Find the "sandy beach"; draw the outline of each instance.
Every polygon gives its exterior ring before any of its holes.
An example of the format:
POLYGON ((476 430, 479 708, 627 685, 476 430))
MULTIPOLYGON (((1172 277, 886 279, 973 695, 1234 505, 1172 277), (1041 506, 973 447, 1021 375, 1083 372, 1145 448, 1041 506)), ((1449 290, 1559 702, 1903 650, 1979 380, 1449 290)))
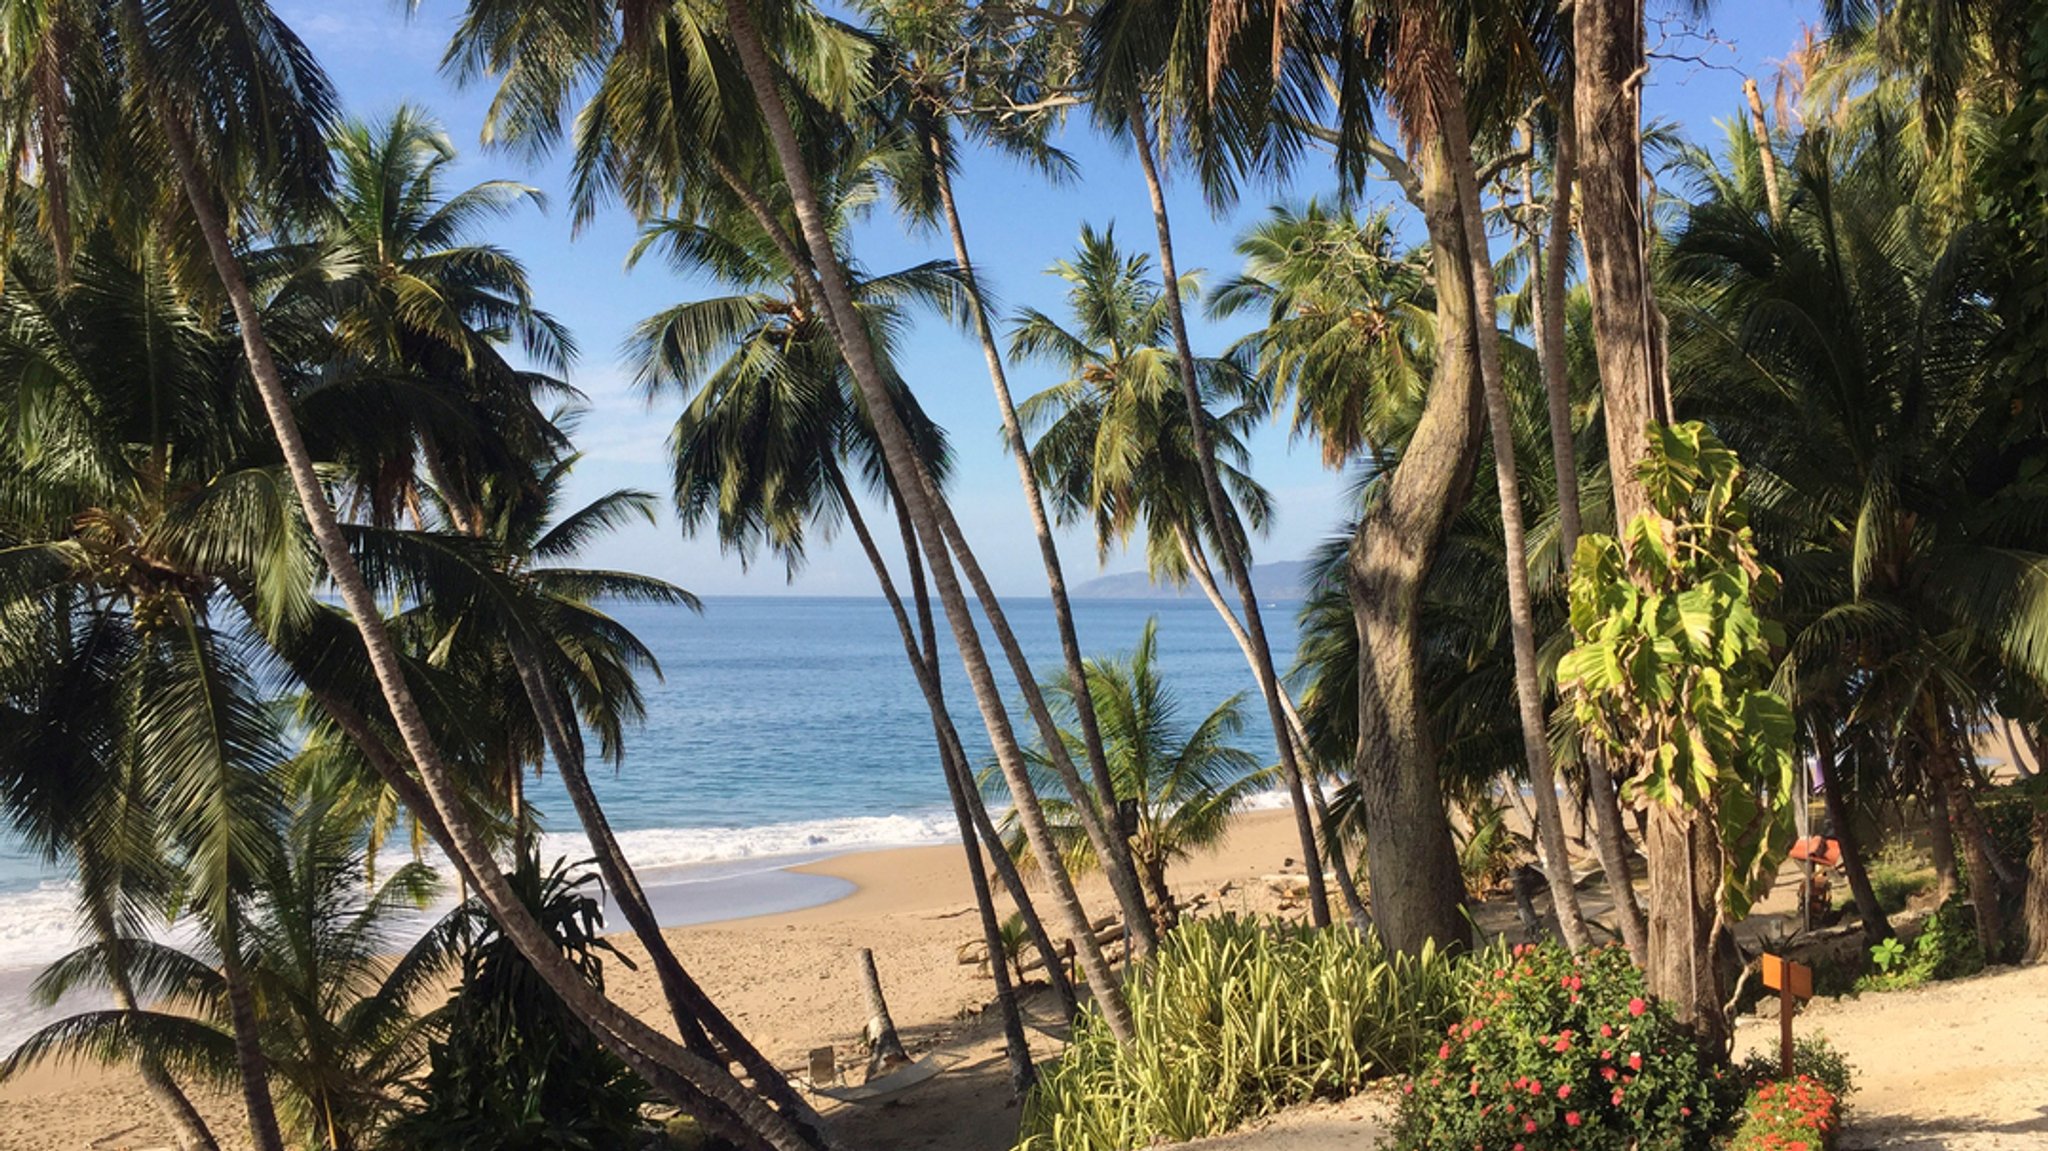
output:
MULTIPOLYGON (((811 1049, 831 1043, 843 1065, 855 1060, 863 1015, 854 970, 858 948, 872 947, 894 1017, 912 1053, 940 1050, 951 1069, 889 1107, 826 1106, 824 1114, 848 1147, 1008 1151, 1017 1127, 986 977, 955 960, 959 945, 980 938, 963 859, 955 845, 852 853, 795 869, 844 882, 851 894, 818 907, 674 929, 670 934, 693 973, 770 1057, 794 1072, 806 1066, 811 1049)), ((1860 1074, 1847 1147, 2020 1149, 2048 1136, 2048 1078, 2035 1055, 2048 1046, 2048 969, 2007 970, 1909 993, 1816 1004, 1809 1020, 1847 1052, 1860 1074)), ((0 1089, 0 1151, 145 1151, 170 1144, 133 1072, 119 1068, 46 1067, 0 1089)), ((1266 877, 1299 869, 1293 823, 1287 812, 1261 811, 1242 816, 1222 847, 1178 864, 1171 883, 1182 899, 1205 893, 1222 909, 1273 913, 1280 901, 1266 877)), ((1337 1105, 1304 1108, 1222 1141, 1218 1146, 1303 1151, 1365 1146, 1383 1127, 1386 1109, 1370 1096, 1337 1105)), ((608 968, 610 994, 653 1023, 664 1014, 655 982, 643 963, 638 971, 608 968)), ((245 1147, 237 1102, 224 1093, 201 1094, 201 1103, 227 1147, 245 1147)), ((1776 1030, 1746 1020, 1742 1045, 1765 1045, 1776 1030)), ((1083 884, 1090 907, 1104 913, 1110 902, 1099 881, 1083 884)), ((1055 1054, 1055 1040, 1032 1033, 1039 1057, 1055 1054)))

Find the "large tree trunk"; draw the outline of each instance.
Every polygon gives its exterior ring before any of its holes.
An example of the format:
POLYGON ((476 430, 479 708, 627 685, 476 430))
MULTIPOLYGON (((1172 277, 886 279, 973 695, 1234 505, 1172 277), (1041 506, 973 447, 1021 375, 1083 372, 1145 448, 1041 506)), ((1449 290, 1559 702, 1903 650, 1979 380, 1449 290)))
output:
POLYGON ((1565 945, 1575 952, 1587 946, 1588 935, 1573 879, 1548 741, 1548 715, 1538 669, 1524 517, 1519 490, 1511 411, 1501 359, 1492 264, 1461 92, 1443 102, 1441 127, 1455 179, 1470 266, 1471 317, 1490 434, 1502 526, 1515 690, 1526 765, 1531 782, 1537 820, 1536 841, 1565 945))
MULTIPOLYGON (((1002 421, 1005 438, 1014 459, 1046 575, 1049 594, 1080 733, 1097 793, 1105 810, 1115 810, 1118 800, 1103 745, 1062 567, 1022 427, 1007 380, 1006 371, 977 278, 951 183, 950 148, 936 129, 928 137, 938 197, 968 301, 971 319, 985 360, 1002 421)), ((1129 862, 1128 844, 1119 835, 1113 841, 1129 862)))
POLYGON ((1860 838, 1856 833, 1845 787, 1841 786, 1843 775, 1838 769, 1839 761, 1832 719, 1823 716, 1815 724, 1815 742, 1825 809, 1842 854, 1842 868, 1851 888, 1867 944, 1873 946, 1894 934, 1888 918, 1877 898, 1864 858, 1860 838))
POLYGON ((1273 731, 1283 780, 1289 792, 1304 860, 1313 925, 1327 927, 1331 920, 1315 826, 1298 761, 1279 699, 1279 683, 1250 572, 1247 547, 1238 530, 1238 518, 1220 480, 1179 287, 1176 257, 1162 185, 1142 107, 1134 97, 1128 110, 1128 123, 1149 193, 1157 237, 1163 295, 1175 344, 1178 372, 1189 417, 1191 434, 1216 541, 1228 577, 1239 593, 1254 669, 1273 731))
MULTIPOLYGON (((154 108, 169 143, 182 192, 201 230, 211 262, 233 308, 251 376, 329 576, 353 618, 398 733, 419 772, 422 786, 448 837, 451 856, 458 857, 494 920, 552 990, 657 1089, 681 1104, 707 1097, 732 1110, 763 1144, 778 1151, 814 1151, 821 1143, 775 1111, 721 1068, 681 1047, 603 997, 565 958, 514 893, 462 805, 457 781, 443 760, 413 696, 376 598, 356 565, 298 425, 290 395, 264 332, 262 318, 235 254, 223 212, 199 166, 194 148, 169 98, 160 90, 152 93, 154 108)), ((138 28, 146 25, 139 11, 130 12, 138 28)))
MULTIPOLYGON (((1472 338, 1470 268, 1458 198, 1446 143, 1434 122, 1419 113, 1405 128, 1417 151, 1420 202, 1431 243, 1437 288, 1438 360, 1429 396, 1415 431, 1380 495, 1364 512, 1349 551, 1347 580, 1359 642, 1359 745, 1355 772, 1366 836, 1366 853, 1375 924, 1390 949, 1412 954, 1428 942, 1455 948, 1468 942, 1463 884, 1438 775, 1437 752, 1422 698, 1420 621, 1424 586, 1455 514, 1470 492, 1480 445, 1479 373, 1472 338)), ((1402 34, 1433 17, 1413 14, 1402 21, 1402 34)), ((1429 60, 1427 73, 1448 73, 1450 60, 1429 60)))
MULTIPOLYGON (((1581 0, 1574 12, 1575 75, 1573 109, 1577 137, 1584 243, 1617 526, 1620 531, 1649 506, 1636 469, 1648 455, 1648 425, 1653 418, 1665 418, 1661 322, 1652 296, 1642 192, 1641 88, 1646 68, 1642 0, 1581 0)), ((1666 1001, 1709 1052, 1725 1052, 1728 1024, 1714 971, 1713 940, 1720 855, 1712 826, 1700 811, 1668 808, 1652 814, 1646 846, 1649 859, 1649 955, 1645 970, 1650 991, 1666 1001), (1713 868, 1715 882, 1699 882, 1703 871, 1713 868)))
MULTIPOLYGON (((1532 283, 1536 317, 1532 332, 1543 376, 1559 511, 1559 555, 1568 581, 1583 528, 1567 358, 1566 298, 1572 236, 1571 213, 1576 171, 1576 142, 1568 104, 1560 113, 1545 239, 1532 230, 1531 242, 1537 270, 1532 283)), ((1647 925, 1635 892, 1617 785, 1604 754, 1590 746, 1582 748, 1587 777, 1587 803, 1593 814, 1595 842, 1623 941, 1638 967, 1648 961, 1647 925)), ((1525 197, 1534 205, 1534 177, 1526 176, 1525 197)), ((1535 139, 1530 133, 1530 172, 1534 168, 1535 139)))
MULTIPOLYGON (((1285 719, 1287 735, 1294 741, 1298 762, 1304 765, 1304 780, 1323 836, 1324 858, 1329 864, 1350 922, 1363 931, 1371 920, 1358 890, 1339 831, 1332 823, 1305 727, 1283 682, 1276 686, 1285 719)), ((1257 675, 1254 643, 1221 593, 1201 546, 1183 530, 1178 533, 1178 541, 1192 578, 1226 626, 1257 675)))
MULTIPOLYGON (((1063 868, 1057 848, 1033 791, 1017 740, 956 573, 937 509, 938 493, 927 488, 909 435, 890 404, 889 390, 831 240, 829 225, 778 85, 777 73, 747 0, 725 0, 728 29, 780 165, 826 303, 830 324, 869 414, 890 475, 898 480, 899 496, 911 518, 1001 769, 1010 783, 1020 823, 1053 884, 1056 902, 1068 923, 1106 1025, 1120 1043, 1133 1035, 1130 1012, 1115 976, 1090 929, 1088 918, 1063 868)), ((1090 822, 1086 789, 1075 797, 1083 822, 1090 822)), ((999 603, 984 605, 992 617, 1000 611, 999 603)))

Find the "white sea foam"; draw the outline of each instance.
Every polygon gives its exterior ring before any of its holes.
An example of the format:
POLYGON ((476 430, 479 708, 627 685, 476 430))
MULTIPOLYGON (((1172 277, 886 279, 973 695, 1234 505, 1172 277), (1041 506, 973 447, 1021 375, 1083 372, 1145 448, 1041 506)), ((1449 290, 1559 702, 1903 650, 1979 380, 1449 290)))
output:
MULTIPOLYGON (((948 813, 809 820, 755 827, 662 828, 621 831, 618 839, 632 864, 651 883, 709 882, 847 852, 948 842, 957 839, 955 819, 948 813)), ((23 890, 0 893, 0 970, 41 967, 78 946, 76 888, 70 880, 54 879, 23 890)), ((542 843, 543 858, 579 860, 591 855, 587 841, 578 831, 546 834, 542 843)), ((380 853, 379 870, 387 872, 412 858, 406 847, 393 844, 380 853)), ((430 852, 423 861, 445 875, 450 874, 438 852, 430 852)))

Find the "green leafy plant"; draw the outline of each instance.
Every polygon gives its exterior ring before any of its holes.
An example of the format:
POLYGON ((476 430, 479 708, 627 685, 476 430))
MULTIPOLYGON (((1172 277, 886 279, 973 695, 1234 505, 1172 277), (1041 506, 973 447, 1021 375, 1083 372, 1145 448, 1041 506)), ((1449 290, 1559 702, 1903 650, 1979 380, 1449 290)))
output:
MULTIPOLYGON (((483 911, 473 903, 463 908, 462 981, 435 1021, 444 1036, 431 1044, 428 1073, 414 1091, 418 1107, 391 1127, 385 1143, 389 1151, 573 1151, 630 1145, 642 1128, 640 1108, 649 1090, 617 1057, 603 1048, 483 911)), ((587 889, 596 876, 575 873, 561 860, 545 873, 530 853, 507 875, 515 891, 567 957, 595 987, 603 988, 603 956, 619 954, 600 935, 604 921, 597 900, 587 889)))
POLYGON ((1664 1006, 1649 999, 1640 974, 1619 947, 1594 948, 1575 956, 1558 945, 1546 944, 1491 951, 1472 962, 1462 995, 1464 1017, 1450 1025, 1433 1056, 1405 1083, 1393 1145, 1401 1151, 1465 1151, 1470 1147, 1542 1149, 1612 1148, 1671 1149, 1705 1147, 1735 1104, 1731 1081, 1721 1069, 1709 1069, 1696 1045, 1664 1006))
POLYGON ((1412 1068, 1454 1014, 1458 981, 1454 962, 1430 949, 1412 957, 1386 954, 1375 938, 1345 926, 1320 929, 1229 916, 1185 923, 1169 934, 1152 962, 1137 973, 1127 991, 1137 1036, 1119 1046, 1093 1010, 1081 1017, 1065 1055, 1045 1070, 1025 1106, 1018 1151, 1119 1151, 1216 1134, 1294 1102, 1353 1094, 1369 1079, 1412 1068))
POLYGON ((1775 668, 1770 649, 1783 641, 1781 630, 1757 611, 1779 586, 1776 574, 1759 562, 1745 507, 1743 472, 1734 454, 1698 422, 1649 427, 1651 450, 1640 471, 1652 508, 1629 523, 1622 538, 1589 534, 1579 542, 1571 576, 1570 619, 1576 646, 1560 660, 1557 675, 1583 731, 1625 761, 1648 765, 1625 785, 1653 802, 1710 813, 1724 853, 1721 902, 1731 915, 1741 916, 1768 886, 1792 838, 1786 796, 1792 792, 1794 722, 1786 702, 1767 687, 1775 668))
POLYGON ((1534 853, 1528 837, 1514 830, 1508 821, 1506 805, 1488 800, 1465 804, 1465 812, 1469 826, 1459 838, 1459 863, 1468 891, 1485 891, 1505 883, 1522 860, 1534 853))
POLYGON ((1742 1118, 1728 1145, 1728 1151, 1832 1151, 1841 1125, 1841 1107, 1839 1095, 1815 1077, 1801 1074, 1788 1081, 1768 1082, 1756 1087, 1745 1103, 1742 1118))
POLYGON ((1889 939, 1871 949, 1871 960, 1878 970, 1856 981, 1856 992, 1899 990, 1976 973, 1985 966, 1985 958, 1975 930, 1975 917, 1964 895, 1953 895, 1929 918, 1918 935, 1908 944, 1889 939))

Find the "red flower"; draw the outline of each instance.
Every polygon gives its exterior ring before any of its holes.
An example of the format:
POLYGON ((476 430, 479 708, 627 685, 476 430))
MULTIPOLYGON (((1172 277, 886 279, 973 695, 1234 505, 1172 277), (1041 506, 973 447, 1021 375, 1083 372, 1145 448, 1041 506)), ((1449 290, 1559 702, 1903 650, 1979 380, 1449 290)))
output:
POLYGON ((1628 1060, 1628 1066, 1633 1071, 1640 1071, 1642 1064, 1642 1059, 1640 1053, 1631 1053, 1628 1060))
POLYGON ((1533 1119, 1525 1120, 1524 1127, 1525 1133, 1532 1134, 1536 1132, 1538 1128, 1538 1124, 1533 1119))
POLYGON ((1628 1007, 1631 1017, 1639 1017, 1644 1014, 1647 1008, 1647 1004, 1645 1000, 1639 997, 1631 999, 1628 1007))
POLYGON ((1571 1092, 1571 1088, 1570 1084, 1563 1084, 1558 1087, 1557 1092, 1557 1097, 1561 1100, 1569 1098, 1571 1092))
POLYGON ((1438 1058, 1442 1060, 1446 1060, 1450 1057, 1451 1051, 1451 1047, 1449 1043, 1441 1044, 1438 1054, 1438 1058))
POLYGON ((1564 1119, 1568 1126, 1575 1128, 1581 1124, 1581 1117, 1579 1112, 1575 1111, 1565 1113, 1564 1119))
POLYGON ((1603 1038, 1610 1038, 1613 1034, 1613 1029, 1611 1025, 1605 1024, 1601 1024, 1600 1033, 1603 1038))
POLYGON ((1618 1106, 1622 1103, 1624 1096, 1623 1092, 1620 1088, 1616 1088, 1611 1095, 1611 1105, 1618 1106))

